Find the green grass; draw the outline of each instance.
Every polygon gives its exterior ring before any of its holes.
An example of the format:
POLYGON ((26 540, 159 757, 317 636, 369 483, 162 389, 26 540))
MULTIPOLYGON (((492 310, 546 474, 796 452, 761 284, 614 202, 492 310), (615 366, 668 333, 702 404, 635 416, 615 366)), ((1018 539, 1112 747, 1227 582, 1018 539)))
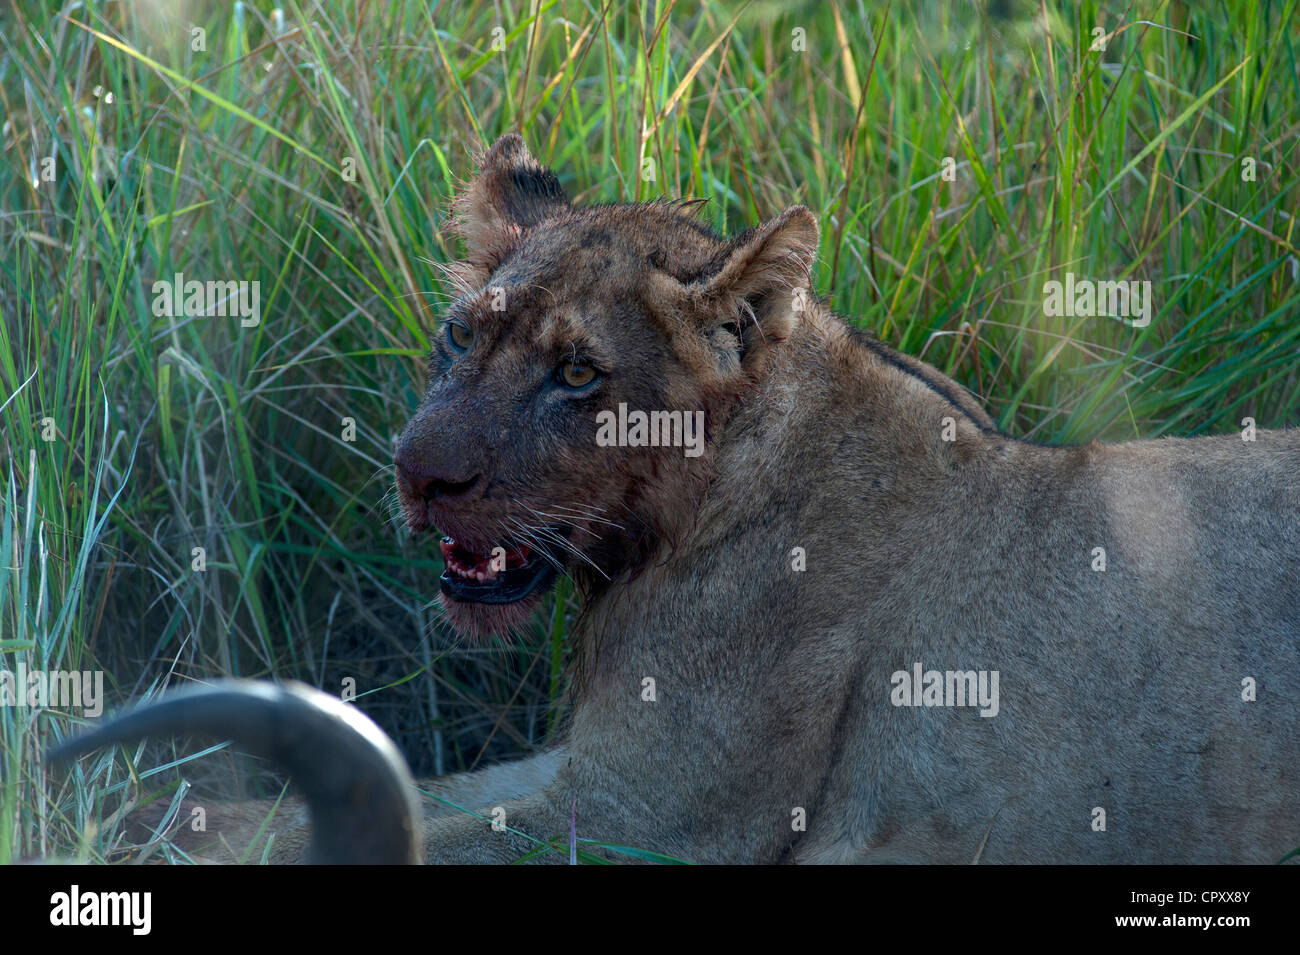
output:
MULTIPOLYGON (((707 196, 706 218, 730 232, 804 202, 824 225, 816 285, 840 313, 969 385, 1009 432, 1049 442, 1228 432, 1249 414, 1263 427, 1300 424, 1299 16, 1290 2, 995 4, 796 4, 543 2, 539 5, 429 2, 285 4, 283 23, 271 23, 251 4, 68 3, 64 17, 39 0, 0 7, 0 668, 105 669, 113 701, 214 674, 295 677, 335 690, 348 678, 420 773, 455 770, 536 750, 561 722, 570 602, 545 606, 532 633, 503 648, 461 646, 440 629, 430 608, 439 556, 391 520, 391 444, 421 392, 421 359, 445 297, 437 265, 456 253, 443 229, 449 195, 471 170, 470 151, 515 128, 580 201, 707 196), (1155 306, 1149 327, 1043 314, 1043 282, 1064 275, 1151 281, 1155 306), (231 318, 153 316, 152 282, 174 275, 261 281, 262 323, 247 329, 231 318), (1109 34, 1105 52, 1088 50, 1097 24, 1109 34), (205 548, 206 571, 192 571, 193 548, 205 548), (342 418, 355 419, 356 441, 342 440, 342 418)), ((98 757, 73 774, 46 771, 41 752, 76 723, 70 713, 0 706, 0 862, 35 855, 121 857, 120 810, 146 798, 174 799, 177 778, 160 746, 98 757)), ((184 765, 187 777, 226 774, 225 751, 184 765)))

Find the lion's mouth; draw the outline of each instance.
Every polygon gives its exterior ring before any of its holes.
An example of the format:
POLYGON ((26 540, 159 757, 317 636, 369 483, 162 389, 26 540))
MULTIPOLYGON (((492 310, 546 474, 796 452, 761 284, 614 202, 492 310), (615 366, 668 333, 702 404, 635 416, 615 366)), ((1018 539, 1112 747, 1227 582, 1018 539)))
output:
POLYGON ((560 562, 556 555, 536 544, 512 546, 503 543, 482 554, 463 548, 452 537, 444 537, 440 543, 445 569, 440 578, 440 589, 444 595, 459 601, 492 604, 508 604, 517 602, 540 590, 546 590, 554 581, 560 562))

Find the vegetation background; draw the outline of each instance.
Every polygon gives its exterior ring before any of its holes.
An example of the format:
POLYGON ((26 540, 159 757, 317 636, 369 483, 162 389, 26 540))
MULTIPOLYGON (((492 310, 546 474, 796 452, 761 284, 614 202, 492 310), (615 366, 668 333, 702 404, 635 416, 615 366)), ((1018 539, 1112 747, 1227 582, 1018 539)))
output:
MULTIPOLYGON (((226 3, 222 0, 16 1, 0 11, 0 668, 104 669, 111 703, 217 674, 300 679, 333 691, 355 679, 359 704, 396 738, 418 774, 462 769, 536 750, 561 722, 571 596, 563 585, 528 633, 509 646, 466 646, 441 629, 431 608, 441 561, 431 540, 411 540, 392 512, 392 442, 422 391, 422 359, 445 297, 438 266, 457 252, 444 230, 449 197, 472 169, 472 152, 516 129, 580 202, 706 196, 705 218, 728 233, 804 202, 824 224, 815 285, 847 319, 941 368, 983 397, 1004 430, 1041 441, 1074 441, 1231 432, 1249 415, 1263 428, 1300 424, 1300 237, 1296 234, 1300 117, 1297 0, 1191 2, 613 2, 606 0, 226 3), (1151 281, 1155 307, 1150 326, 1044 315, 1043 282, 1070 272, 1095 279, 1151 281), (217 316, 154 317, 152 284, 180 272, 190 279, 261 281, 262 321, 254 328, 217 316), (206 571, 192 570, 192 548, 206 548, 206 571)), ((42 750, 75 728, 75 712, 0 706, 0 862, 35 855, 147 858, 121 831, 121 809, 178 793, 178 759, 186 777, 248 787, 248 767, 224 750, 191 762, 168 742, 88 759, 73 773, 47 771, 42 750)))

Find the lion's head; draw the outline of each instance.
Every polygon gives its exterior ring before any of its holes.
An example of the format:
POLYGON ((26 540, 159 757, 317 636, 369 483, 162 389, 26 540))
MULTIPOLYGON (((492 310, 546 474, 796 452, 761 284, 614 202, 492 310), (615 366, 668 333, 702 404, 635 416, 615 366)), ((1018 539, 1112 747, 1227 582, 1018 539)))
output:
POLYGON ((763 374, 769 353, 790 335, 808 298, 809 271, 817 247, 817 225, 810 211, 800 206, 729 241, 696 222, 685 203, 572 206, 556 176, 534 160, 518 135, 501 138, 482 158, 479 175, 456 201, 456 224, 467 254, 447 270, 458 298, 446 310, 429 360, 427 393, 401 436, 395 456, 398 497, 411 532, 441 530, 445 571, 440 582, 442 603, 457 630, 473 636, 502 633, 523 623, 560 573, 569 573, 589 592, 649 555, 655 543, 686 531, 708 477, 713 443, 732 410, 763 374))

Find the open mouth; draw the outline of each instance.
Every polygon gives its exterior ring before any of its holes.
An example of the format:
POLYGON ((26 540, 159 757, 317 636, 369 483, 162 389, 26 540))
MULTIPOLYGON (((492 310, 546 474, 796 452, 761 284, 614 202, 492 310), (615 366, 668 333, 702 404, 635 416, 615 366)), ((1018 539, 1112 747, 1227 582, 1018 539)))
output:
POLYGON ((545 590, 554 582, 560 562, 556 556, 534 544, 514 547, 501 544, 484 555, 462 548, 452 537, 444 537, 440 543, 445 569, 440 578, 440 588, 443 594, 459 601, 492 604, 508 604, 517 602, 536 592, 545 590))

